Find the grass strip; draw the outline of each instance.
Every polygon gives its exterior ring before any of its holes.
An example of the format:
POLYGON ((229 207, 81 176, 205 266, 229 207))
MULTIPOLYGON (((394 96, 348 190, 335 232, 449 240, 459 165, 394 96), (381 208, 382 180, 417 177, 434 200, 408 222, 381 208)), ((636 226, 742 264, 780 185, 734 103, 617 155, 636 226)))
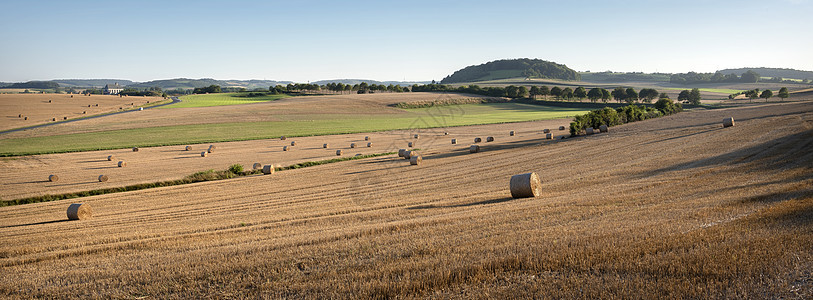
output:
MULTIPOLYGON (((261 174, 262 170, 251 170, 235 173, 228 170, 219 171, 211 170, 191 174, 182 179, 132 185, 122 187, 108 188, 60 194, 45 195, 4 201, 0 201, 0 207, 46 202, 69 199, 139 190, 188 184, 200 182, 222 180, 245 176, 261 174)), ((275 168, 276 171, 281 171, 298 169, 339 162, 383 156, 395 154, 398 152, 388 152, 386 153, 380 153, 338 158, 316 161, 311 161, 293 164, 288 166, 275 168)))

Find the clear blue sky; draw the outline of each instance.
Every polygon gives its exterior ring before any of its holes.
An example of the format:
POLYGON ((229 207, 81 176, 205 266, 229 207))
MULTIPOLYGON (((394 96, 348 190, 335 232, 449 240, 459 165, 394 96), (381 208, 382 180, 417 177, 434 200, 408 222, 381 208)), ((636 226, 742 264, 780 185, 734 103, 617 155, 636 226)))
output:
POLYGON ((383 80, 438 80, 463 67, 503 58, 538 58, 561 63, 579 71, 708 72, 731 67, 780 67, 813 70, 813 5, 810 0, 718 1, 663 1, 659 0, 597 1, 152 1, 69 1, 1 0, 0 5, 0 82, 74 78, 113 78, 140 81, 181 77, 194 78, 291 80, 301 82, 325 79, 356 78, 383 80))

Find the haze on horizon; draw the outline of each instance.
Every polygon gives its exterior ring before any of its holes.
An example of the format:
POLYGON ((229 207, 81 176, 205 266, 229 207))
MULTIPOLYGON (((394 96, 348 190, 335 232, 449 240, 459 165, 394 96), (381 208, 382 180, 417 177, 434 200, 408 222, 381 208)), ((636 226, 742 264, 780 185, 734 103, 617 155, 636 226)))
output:
POLYGON ((813 39, 811 35, 813 5, 810 0, 716 1, 506 1, 426 1, 402 2, 355 1, 338 4, 328 1, 85 1, 32 1, 6 0, 0 8, 0 82, 58 79, 111 78, 141 81, 182 77, 193 78, 290 80, 299 82, 346 78, 409 81, 439 80, 462 67, 508 58, 537 58, 561 63, 579 71, 674 72, 712 72, 724 68, 767 67, 813 70, 813 39))

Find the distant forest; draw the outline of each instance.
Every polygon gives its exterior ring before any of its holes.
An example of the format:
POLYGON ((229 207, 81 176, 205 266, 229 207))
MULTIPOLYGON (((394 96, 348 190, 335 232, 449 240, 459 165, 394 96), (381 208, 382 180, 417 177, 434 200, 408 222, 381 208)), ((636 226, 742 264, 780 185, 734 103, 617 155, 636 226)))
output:
POLYGON ((759 68, 749 68, 727 69, 717 71, 726 74, 740 74, 751 70, 759 74, 764 77, 778 77, 786 79, 792 79, 805 80, 803 79, 813 80, 813 71, 805 71, 792 69, 782 68, 766 68, 763 67, 759 68))
POLYGON ((452 83, 471 82, 521 77, 553 79, 570 80, 579 80, 580 76, 578 72, 565 66, 565 65, 538 59, 530 59, 524 58, 522 59, 498 60, 479 65, 465 67, 444 78, 440 83, 447 84, 452 83))

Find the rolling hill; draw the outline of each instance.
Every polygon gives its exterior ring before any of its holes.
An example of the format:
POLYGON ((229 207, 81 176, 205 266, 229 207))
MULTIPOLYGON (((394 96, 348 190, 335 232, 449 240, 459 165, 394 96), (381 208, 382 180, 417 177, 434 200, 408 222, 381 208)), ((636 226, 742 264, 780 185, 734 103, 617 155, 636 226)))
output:
POLYGON ((457 71, 443 79, 441 83, 446 84, 450 83, 473 82, 520 77, 572 80, 579 80, 580 76, 578 72, 565 66, 565 65, 538 59, 531 59, 523 58, 519 59, 498 60, 479 65, 469 66, 457 71))

